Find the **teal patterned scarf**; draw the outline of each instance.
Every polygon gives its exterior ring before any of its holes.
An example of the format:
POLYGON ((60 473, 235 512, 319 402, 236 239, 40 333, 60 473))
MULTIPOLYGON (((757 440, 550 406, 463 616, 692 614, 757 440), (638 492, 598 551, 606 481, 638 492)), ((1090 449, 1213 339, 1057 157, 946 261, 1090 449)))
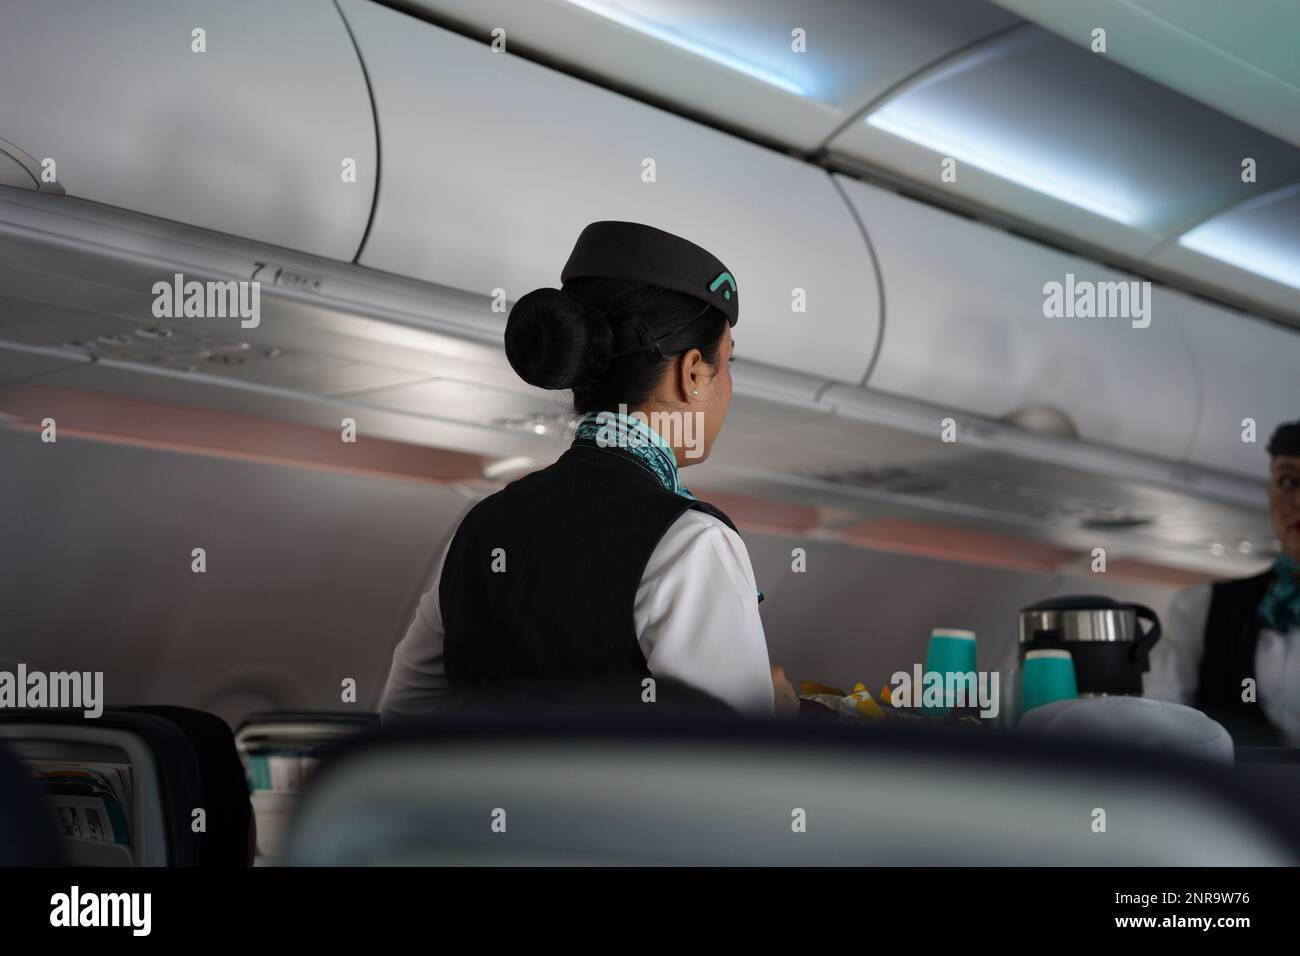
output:
POLYGON ((666 489, 693 500, 699 500, 680 481, 678 466, 671 445, 644 421, 621 413, 611 412, 588 413, 577 426, 575 440, 590 441, 603 448, 616 447, 629 452, 654 475, 666 489))
POLYGON ((1273 630, 1284 635, 1293 627, 1300 625, 1300 580, 1296 579, 1300 571, 1300 565, 1285 552, 1278 556, 1275 562, 1272 582, 1257 610, 1258 615, 1273 630))
MULTIPOLYGON (((680 480, 678 464, 671 445, 642 419, 619 412, 604 411, 587 414, 577 426, 574 441, 594 442, 599 447, 616 447, 629 452, 657 478, 664 488, 690 500, 700 500, 680 480)), ((757 591, 759 602, 765 597, 760 587, 757 591)))

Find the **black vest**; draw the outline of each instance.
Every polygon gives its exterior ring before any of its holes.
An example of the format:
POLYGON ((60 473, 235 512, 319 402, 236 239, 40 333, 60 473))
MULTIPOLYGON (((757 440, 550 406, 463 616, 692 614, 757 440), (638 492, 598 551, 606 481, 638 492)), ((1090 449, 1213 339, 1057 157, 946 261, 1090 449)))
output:
POLYGON ((622 449, 574 444, 551 466, 518 479, 475 505, 462 520, 449 548, 439 584, 446 675, 455 695, 558 694, 649 673, 638 642, 633 613, 635 596, 649 558, 665 532, 689 508, 709 512, 734 529, 728 517, 707 504, 672 492, 632 453, 622 449))
POLYGON ((1211 602, 1206 623, 1204 647, 1196 706, 1226 727, 1237 745, 1273 745, 1282 743, 1280 737, 1263 712, 1258 701, 1248 703, 1242 700, 1242 680, 1255 677, 1255 654, 1262 625, 1255 612, 1269 587, 1272 577, 1272 569, 1254 577, 1217 583, 1213 586, 1211 602))

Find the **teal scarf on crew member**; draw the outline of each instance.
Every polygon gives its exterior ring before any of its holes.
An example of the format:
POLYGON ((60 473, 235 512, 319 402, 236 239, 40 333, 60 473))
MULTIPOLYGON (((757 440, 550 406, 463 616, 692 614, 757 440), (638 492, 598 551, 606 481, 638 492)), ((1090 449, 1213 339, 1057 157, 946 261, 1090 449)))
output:
POLYGON ((1272 582, 1257 610, 1259 616, 1272 630, 1284 635, 1293 627, 1300 625, 1300 581, 1297 577, 1300 572, 1300 565, 1285 552, 1278 556, 1275 562, 1272 582))
MULTIPOLYGON (((681 482, 676 457, 670 444, 656 431, 640 419, 617 412, 589 412, 577 426, 575 441, 593 442, 600 447, 616 447, 629 452, 656 477, 665 489, 691 500, 700 500, 681 482)), ((765 594, 758 588, 758 599, 762 601, 765 594)))

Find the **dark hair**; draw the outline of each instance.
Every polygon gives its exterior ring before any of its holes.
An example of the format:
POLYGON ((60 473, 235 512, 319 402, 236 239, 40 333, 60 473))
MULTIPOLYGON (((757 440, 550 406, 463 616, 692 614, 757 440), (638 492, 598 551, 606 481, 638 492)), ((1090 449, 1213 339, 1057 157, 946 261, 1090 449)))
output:
POLYGON ((695 347, 709 365, 716 365, 721 340, 729 319, 720 310, 687 294, 631 281, 593 277, 570 279, 561 289, 543 288, 527 293, 513 305, 505 332, 505 352, 512 367, 525 382, 547 389, 573 388, 574 409, 580 413, 614 409, 621 404, 637 407, 651 395, 671 359, 695 347), (637 338, 637 319, 641 323, 643 339, 637 338), (638 350, 640 342, 658 344, 638 350))

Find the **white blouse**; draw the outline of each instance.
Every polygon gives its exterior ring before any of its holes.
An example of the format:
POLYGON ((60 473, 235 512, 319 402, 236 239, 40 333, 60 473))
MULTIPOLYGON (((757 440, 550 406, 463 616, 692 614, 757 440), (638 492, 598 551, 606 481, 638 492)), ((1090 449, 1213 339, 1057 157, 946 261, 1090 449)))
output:
MULTIPOLYGON (((1179 591, 1162 621, 1162 635, 1151 651, 1151 670, 1144 677, 1144 696, 1193 705, 1199 681, 1206 623, 1212 595, 1211 585, 1205 584, 1179 591)), ((1293 627, 1284 635, 1268 628, 1261 629, 1255 656, 1256 698, 1266 717, 1291 747, 1300 746, 1300 627, 1293 627)))
MULTIPOLYGON (((756 598, 756 582, 745 545, 738 534, 710 514, 688 509, 671 525, 650 556, 636 593, 633 611, 635 630, 651 676, 673 678, 716 697, 748 715, 772 715, 774 699, 767 648, 756 598)), ((381 704, 381 717, 386 721, 435 714, 443 707, 450 691, 443 660, 444 635, 437 588, 446 554, 445 548, 430 589, 423 597, 405 636, 396 647, 381 704)))

